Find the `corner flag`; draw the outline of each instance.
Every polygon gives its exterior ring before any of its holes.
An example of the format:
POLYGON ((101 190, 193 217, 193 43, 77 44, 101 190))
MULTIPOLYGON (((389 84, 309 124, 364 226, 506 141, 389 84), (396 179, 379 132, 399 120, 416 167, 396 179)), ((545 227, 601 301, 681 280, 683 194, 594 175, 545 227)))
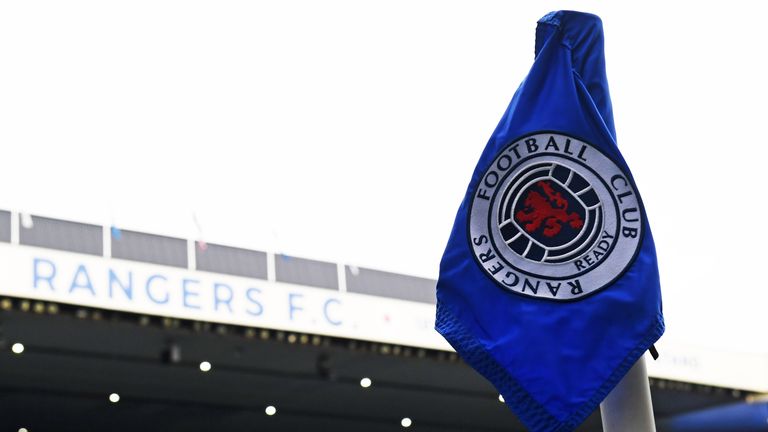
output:
POLYGON ((522 422, 533 431, 571 431, 581 424, 664 331, 658 271, 654 243, 638 190, 628 167, 618 149, 605 70, 602 24, 598 16, 561 10, 547 15, 538 22, 535 60, 482 153, 460 207, 440 267, 436 328, 468 363, 493 383, 522 422))

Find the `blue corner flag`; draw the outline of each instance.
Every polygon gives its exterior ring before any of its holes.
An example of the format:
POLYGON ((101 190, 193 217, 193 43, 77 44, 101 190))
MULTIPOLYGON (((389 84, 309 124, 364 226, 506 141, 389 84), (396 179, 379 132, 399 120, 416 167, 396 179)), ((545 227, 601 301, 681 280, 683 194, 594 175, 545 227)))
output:
POLYGON ((602 25, 598 16, 561 10, 547 15, 538 22, 535 60, 480 157, 460 207, 440 267, 436 327, 467 363, 493 383, 522 422, 532 431, 572 431, 582 423, 664 331, 659 280, 654 243, 638 190, 617 146, 605 68, 602 25))

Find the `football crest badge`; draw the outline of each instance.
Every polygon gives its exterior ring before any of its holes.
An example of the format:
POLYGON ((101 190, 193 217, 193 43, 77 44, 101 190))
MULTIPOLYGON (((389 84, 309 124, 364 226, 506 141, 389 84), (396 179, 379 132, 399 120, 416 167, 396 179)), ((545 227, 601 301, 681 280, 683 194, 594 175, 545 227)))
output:
POLYGON ((629 176, 605 154, 587 142, 559 133, 537 133, 515 141, 499 152, 474 189, 469 216, 469 239, 475 257, 485 273, 502 287, 519 294, 555 300, 575 300, 596 292, 620 277, 633 261, 639 249, 642 236, 644 214, 638 193, 629 176))

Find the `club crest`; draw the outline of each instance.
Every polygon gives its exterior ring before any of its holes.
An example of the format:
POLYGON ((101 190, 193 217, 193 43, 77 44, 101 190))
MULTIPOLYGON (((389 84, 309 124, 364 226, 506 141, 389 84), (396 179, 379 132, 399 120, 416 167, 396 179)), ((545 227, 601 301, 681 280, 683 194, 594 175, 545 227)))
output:
POLYGON ((469 215, 469 240, 475 256, 484 271, 501 286, 518 294, 556 300, 574 300, 600 290, 618 278, 632 262, 640 246, 644 216, 638 193, 628 175, 613 161, 591 144, 563 134, 543 133, 526 137, 514 142, 498 154, 475 187, 469 215))

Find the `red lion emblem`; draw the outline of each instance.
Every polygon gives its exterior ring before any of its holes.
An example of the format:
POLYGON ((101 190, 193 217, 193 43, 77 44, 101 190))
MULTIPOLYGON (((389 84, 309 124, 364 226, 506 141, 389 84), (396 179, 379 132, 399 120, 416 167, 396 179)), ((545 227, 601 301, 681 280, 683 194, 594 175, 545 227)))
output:
POLYGON ((547 196, 546 198, 539 193, 533 190, 529 191, 524 201, 525 209, 518 211, 515 215, 516 220, 523 224, 526 231, 532 233, 539 229, 543 223, 544 225, 543 234, 547 237, 552 237, 558 234, 562 228, 562 224, 567 223, 573 228, 578 229, 583 226, 583 221, 579 215, 575 212, 567 213, 568 203, 559 192, 555 192, 549 182, 541 180, 537 182, 537 186, 541 188, 547 196))

